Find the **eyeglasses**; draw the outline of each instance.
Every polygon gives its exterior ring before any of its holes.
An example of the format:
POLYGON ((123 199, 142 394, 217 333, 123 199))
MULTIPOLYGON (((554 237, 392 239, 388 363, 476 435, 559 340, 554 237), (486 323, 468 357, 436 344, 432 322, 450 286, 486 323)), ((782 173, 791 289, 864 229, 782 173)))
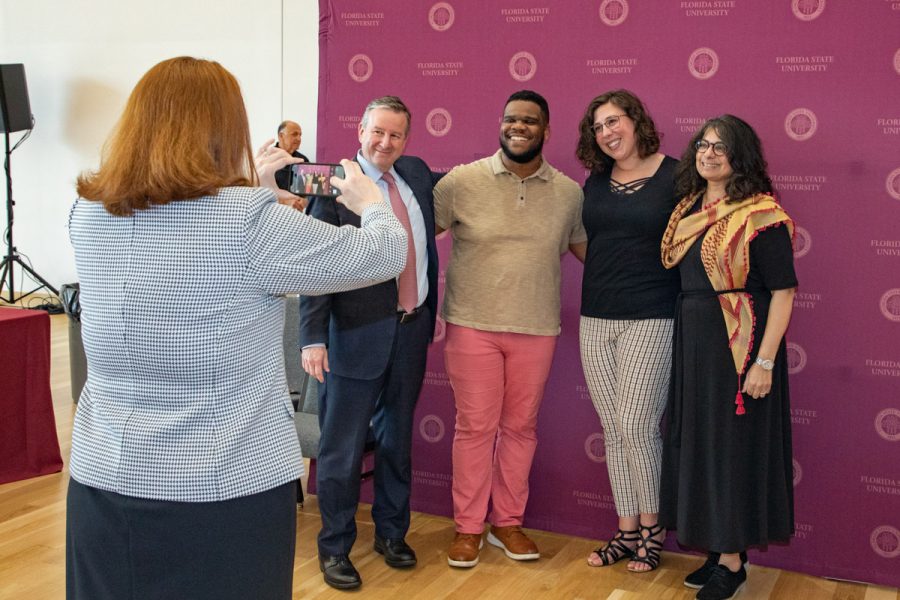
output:
POLYGON ((595 136, 603 134, 602 133, 604 126, 609 130, 614 130, 619 126, 621 117, 627 117, 626 113, 621 115, 610 116, 600 123, 593 125, 591 129, 595 136))
POLYGON ((719 156, 723 156, 727 154, 728 150, 728 146, 722 142, 711 143, 704 139, 702 139, 695 142, 695 148, 697 152, 704 153, 711 147, 712 147, 714 155, 719 156))

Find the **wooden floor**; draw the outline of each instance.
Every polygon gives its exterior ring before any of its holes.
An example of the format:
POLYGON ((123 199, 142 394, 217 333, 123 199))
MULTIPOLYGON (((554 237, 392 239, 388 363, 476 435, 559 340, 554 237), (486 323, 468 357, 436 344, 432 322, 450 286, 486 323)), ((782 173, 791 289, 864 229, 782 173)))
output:
MULTIPOLYGON (((371 550, 374 529, 368 505, 359 509, 359 537, 351 557, 365 580, 361 590, 342 593, 325 585, 318 568, 314 544, 320 521, 314 495, 298 513, 297 546, 294 581, 294 598, 423 599, 571 599, 694 598, 695 592, 681 585, 685 575, 701 564, 701 558, 665 552, 661 568, 649 574, 637 575, 626 572, 624 562, 608 568, 589 568, 584 561, 597 541, 533 531, 533 536, 542 551, 541 560, 523 564, 507 559, 499 550, 486 544, 481 556, 481 563, 473 569, 452 569, 446 563, 446 549, 454 534, 451 520, 414 512, 408 540, 418 553, 419 565, 411 570, 392 570, 371 550)), ((67 468, 61 473, 0 486, 0 600, 35 600, 64 598, 64 545, 65 495, 68 476, 67 468)), ((738 595, 742 600, 765 599, 900 600, 897 589, 832 581, 753 565, 746 588, 738 595)), ((68 463, 74 406, 70 392, 68 355, 67 316, 51 316, 52 371, 51 380, 59 439, 64 459, 68 463)))

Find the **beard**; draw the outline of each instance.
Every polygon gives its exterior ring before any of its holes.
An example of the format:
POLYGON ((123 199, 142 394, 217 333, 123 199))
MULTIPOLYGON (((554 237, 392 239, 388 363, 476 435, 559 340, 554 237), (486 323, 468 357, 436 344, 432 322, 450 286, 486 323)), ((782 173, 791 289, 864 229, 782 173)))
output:
POLYGON ((537 145, 526 151, 518 154, 513 152, 508 146, 507 140, 502 133, 500 136, 500 146, 505 156, 514 162, 521 164, 525 164, 531 161, 540 155, 542 151, 544 141, 542 136, 538 141, 537 145))

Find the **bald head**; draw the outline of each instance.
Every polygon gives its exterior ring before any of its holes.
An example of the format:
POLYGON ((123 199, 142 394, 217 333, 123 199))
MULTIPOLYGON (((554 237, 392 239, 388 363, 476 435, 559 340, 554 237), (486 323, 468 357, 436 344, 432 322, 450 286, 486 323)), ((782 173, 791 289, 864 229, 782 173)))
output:
POLYGON ((279 146, 289 153, 292 153, 298 150, 301 144, 302 134, 302 130, 299 124, 293 121, 288 120, 281 123, 278 128, 278 136, 279 146))

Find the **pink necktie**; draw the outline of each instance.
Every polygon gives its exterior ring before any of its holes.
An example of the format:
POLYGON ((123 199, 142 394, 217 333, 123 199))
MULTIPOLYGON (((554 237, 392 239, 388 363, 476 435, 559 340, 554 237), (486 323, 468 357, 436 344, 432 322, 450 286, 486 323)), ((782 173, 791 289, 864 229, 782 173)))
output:
POLYGON ((418 289, 416 269, 416 250, 407 209, 402 199, 393 177, 390 173, 384 173, 381 178, 387 183, 390 202, 393 212, 407 233, 408 241, 406 266, 398 278, 398 302, 405 312, 412 312, 418 305, 418 289))

